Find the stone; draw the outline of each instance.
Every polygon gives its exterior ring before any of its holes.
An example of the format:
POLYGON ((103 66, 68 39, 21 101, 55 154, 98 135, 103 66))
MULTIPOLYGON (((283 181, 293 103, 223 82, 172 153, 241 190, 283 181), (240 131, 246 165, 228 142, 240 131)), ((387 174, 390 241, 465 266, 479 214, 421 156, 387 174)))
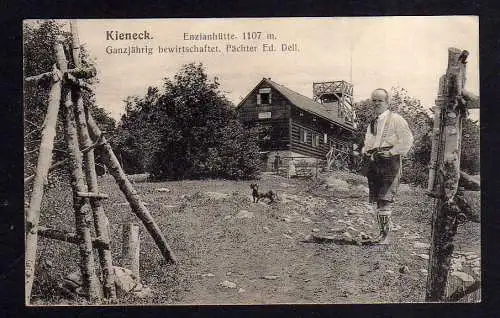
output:
POLYGON ((457 271, 453 271, 452 273, 451 271, 451 275, 456 277, 462 281, 465 282, 474 282, 474 278, 470 275, 464 272, 457 271))
POLYGON ((312 232, 316 233, 320 231, 318 228, 314 228, 313 227, 312 232))
POLYGON ((166 188, 157 188, 156 191, 159 192, 168 192, 166 193, 170 192, 170 189, 166 188))
POLYGON ((246 292, 246 290, 242 288, 239 288, 238 293, 242 293, 246 292))
POLYGON ((407 184, 401 183, 398 188, 398 192, 401 193, 405 193, 412 192, 412 191, 411 187, 407 184))
POLYGON ((417 256, 425 260, 428 260, 429 259, 429 255, 427 254, 418 254, 417 256))
POLYGON ((229 197, 229 194, 216 192, 205 192, 206 196, 207 196, 211 198, 216 200, 223 199, 229 197))
POLYGON ((416 242, 414 242, 413 246, 416 248, 422 248, 426 249, 430 248, 430 244, 426 243, 416 242))
POLYGON ((347 231, 342 234, 345 239, 352 240, 352 235, 348 232, 347 231))
POLYGON ((275 280, 279 278, 279 276, 277 275, 266 275, 262 277, 263 279, 268 280, 275 280))
POLYGON ((291 239, 293 239, 293 237, 291 237, 291 236, 287 234, 283 234, 286 238, 291 239))
POLYGON ((312 223, 312 220, 310 218, 306 217, 305 217, 300 220, 304 223, 312 223))
POLYGON ((343 232, 344 230, 344 228, 332 228, 327 231, 329 232, 335 232, 333 233, 338 232, 343 232))
POLYGON ((232 289, 236 288, 237 285, 233 282, 226 280, 225 280, 219 284, 220 286, 232 289))
POLYGON ((240 211, 235 217, 239 219, 246 218, 252 218, 254 217, 254 213, 252 212, 250 212, 246 210, 240 210, 240 211))
POLYGON ((392 275, 396 273, 395 272, 391 270, 386 270, 385 272, 392 275))
POLYGON ((211 273, 205 273, 207 274, 203 274, 200 276, 205 277, 215 277, 215 275, 211 273))
POLYGON ((271 230, 266 226, 264 226, 263 229, 266 233, 271 233, 271 230))
POLYGON ((229 219, 233 217, 229 215, 228 216, 227 214, 224 218, 224 220, 228 220, 229 219))
POLYGON ((425 274, 423 275, 427 275, 428 271, 427 269, 422 269, 424 268, 420 269, 420 273, 425 274))
POLYGON ((347 229, 354 232, 360 232, 360 231, 352 226, 348 226, 348 228, 347 229))

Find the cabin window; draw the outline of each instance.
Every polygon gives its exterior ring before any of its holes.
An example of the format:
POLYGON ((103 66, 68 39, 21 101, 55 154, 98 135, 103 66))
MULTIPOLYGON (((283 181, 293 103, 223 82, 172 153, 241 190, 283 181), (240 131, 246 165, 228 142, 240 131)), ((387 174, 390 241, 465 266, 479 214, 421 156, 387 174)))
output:
POLYGON ((305 129, 301 128, 299 128, 300 141, 304 143, 308 142, 307 141, 307 131, 305 129))
POLYGON ((321 136, 317 134, 313 134, 312 139, 312 146, 314 147, 318 147, 319 145, 320 137, 321 136))
POLYGON ((258 93, 257 96, 257 104, 260 105, 270 105, 271 103, 271 89, 269 88, 261 88, 258 93))

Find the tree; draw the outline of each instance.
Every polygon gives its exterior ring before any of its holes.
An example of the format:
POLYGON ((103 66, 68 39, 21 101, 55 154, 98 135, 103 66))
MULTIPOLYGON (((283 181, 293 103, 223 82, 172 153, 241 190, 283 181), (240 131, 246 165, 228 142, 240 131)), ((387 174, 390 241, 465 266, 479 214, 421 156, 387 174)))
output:
POLYGON ((116 146, 125 151, 130 158, 137 161, 131 166, 144 167, 156 179, 176 179, 218 177, 233 179, 254 178, 258 172, 258 149, 255 136, 250 132, 244 129, 238 120, 234 107, 218 90, 219 84, 216 78, 209 80, 202 65, 193 63, 182 66, 172 81, 165 77, 162 93, 158 88, 150 87, 143 98, 133 97, 126 99, 126 113, 122 118, 118 129, 123 134, 116 146))
MULTIPOLYGON (((66 47, 70 47, 70 33, 64 30, 64 23, 52 20, 29 22, 23 24, 24 73, 25 77, 36 75, 50 71, 56 61, 55 57, 54 44, 57 38, 61 36, 66 47)), ((30 175, 34 172, 40 144, 40 134, 47 108, 48 100, 49 81, 37 84, 33 83, 26 83, 24 90, 24 143, 25 165, 25 177, 30 175)), ((106 111, 96 105, 94 94, 90 92, 84 92, 84 102, 94 117, 97 123, 109 134, 113 134, 115 122, 106 111)), ((54 149, 53 161, 58 161, 66 158, 66 145, 64 139, 62 120, 62 112, 60 112, 54 149)), ((87 67, 93 65, 89 53, 82 46, 82 66, 87 67)), ((90 83, 94 83, 98 80, 93 78, 90 83)), ((96 150, 97 161, 99 156, 96 150)), ((69 56, 69 52, 65 53, 69 56)))

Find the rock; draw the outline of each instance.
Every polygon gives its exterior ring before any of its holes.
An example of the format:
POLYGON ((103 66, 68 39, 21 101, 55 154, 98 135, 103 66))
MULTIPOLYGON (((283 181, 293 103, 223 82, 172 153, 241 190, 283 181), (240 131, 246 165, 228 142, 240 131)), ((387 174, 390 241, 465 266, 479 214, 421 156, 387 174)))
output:
POLYGON ((329 190, 334 191, 338 190, 343 191, 348 191, 349 189, 349 183, 343 180, 334 178, 333 177, 329 177, 326 181, 327 187, 329 190))
POLYGON ((332 228, 327 231, 329 232, 343 232, 344 230, 344 228, 332 228))
POLYGON ((286 238, 291 239, 293 239, 293 237, 291 237, 291 236, 287 234, 283 234, 286 238))
POLYGON ((225 280, 219 284, 220 286, 233 289, 236 288, 236 284, 233 282, 226 280, 225 280))
POLYGON ((352 190, 359 192, 368 194, 369 192, 369 191, 368 187, 367 187, 363 185, 359 184, 360 185, 352 186, 352 190))
POLYGON ((466 258, 468 260, 470 260, 478 258, 478 256, 474 254, 469 254, 471 255, 467 255, 466 258))
POLYGON ((207 274, 202 274, 201 277, 215 277, 215 275, 211 273, 205 273, 207 274))
POLYGON ((346 212, 350 215, 360 214, 360 211, 355 209, 351 209, 346 212))
POLYGON ((228 276, 232 275, 232 272, 229 271, 225 274, 228 276))
POLYGON ((291 217, 287 216, 284 217, 280 220, 287 222, 288 223, 292 222, 292 221, 291 217))
POLYGON ((307 242, 313 241, 313 236, 309 234, 308 234, 304 236, 304 241, 308 241, 307 242))
POLYGON ((423 275, 427 275, 428 271, 427 269, 422 269, 424 268, 420 269, 420 273, 425 274, 423 275))
POLYGON ((396 273, 395 272, 391 270, 386 270, 385 272, 392 275, 396 273))
POLYGON ((246 290, 242 288, 239 288, 238 293, 242 293, 246 292, 246 290))
POLYGON ((342 234, 342 235, 345 239, 350 240, 352 240, 352 235, 348 232, 347 231, 342 234))
POLYGON ((416 248, 424 248, 426 249, 430 248, 430 244, 426 243, 416 242, 415 241, 413 246, 416 248))
POLYGON ((417 256, 425 260, 428 260, 429 259, 429 255, 427 254, 418 254, 417 256))
POLYGON ((398 192, 401 193, 403 193, 412 192, 412 191, 409 185, 407 184, 401 183, 398 188, 398 192))
POLYGON ((400 273, 405 274, 409 273, 410 271, 408 266, 405 265, 401 267, 400 266, 399 271, 400 273))
POLYGON ((223 199, 229 197, 229 194, 216 192, 205 192, 206 195, 211 198, 216 200, 223 199))
POLYGON ((229 219, 233 217, 229 215, 228 216, 227 214, 224 218, 224 220, 228 220, 229 219))
POLYGON ((162 205, 163 208, 175 208, 178 206, 176 205, 162 205))
POLYGON ((312 231, 313 232, 317 233, 317 232, 321 231, 317 228, 313 228, 312 231))
POLYGON ((270 280, 275 280, 279 278, 279 276, 275 275, 266 275, 262 277, 263 279, 270 280))
POLYGON ((252 218, 254 217, 254 213, 252 212, 250 212, 246 210, 240 210, 240 211, 235 217, 239 219, 244 218, 252 218))
POLYGON ((361 239, 366 240, 370 239, 370 236, 368 235, 364 232, 360 232, 359 235, 361 239))
POLYGON ((266 226, 264 226, 263 229, 266 233, 271 233, 271 230, 266 226))
POLYGON ((350 227, 349 225, 347 229, 354 232, 361 232, 359 230, 351 226, 350 227))
POLYGON ((312 220, 310 218, 306 217, 305 217, 300 220, 304 223, 312 223, 312 220))
POLYGON ((453 271, 452 273, 451 271, 451 275, 456 277, 462 281, 465 282, 473 282, 475 281, 473 277, 470 275, 464 272, 457 271, 453 271))
POLYGON ((159 192, 168 192, 166 193, 170 192, 170 189, 166 188, 157 188, 156 191, 159 192))

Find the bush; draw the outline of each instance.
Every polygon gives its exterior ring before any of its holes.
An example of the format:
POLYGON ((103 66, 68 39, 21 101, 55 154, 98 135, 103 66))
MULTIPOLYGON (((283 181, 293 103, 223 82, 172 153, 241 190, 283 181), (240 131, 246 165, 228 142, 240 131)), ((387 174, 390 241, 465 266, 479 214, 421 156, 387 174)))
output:
POLYGON ((197 65, 191 63, 182 67, 173 80, 165 79, 163 93, 157 88, 150 87, 144 98, 128 98, 126 110, 119 127, 120 135, 116 140, 116 148, 126 150, 127 158, 137 163, 129 162, 129 166, 134 168, 143 167, 149 172, 153 180, 215 178, 238 179, 249 179, 257 177, 259 170, 259 157, 256 132, 245 130, 238 120, 234 106, 219 92, 217 78, 212 81, 209 80, 201 64, 197 65))
POLYGON ((403 160, 402 170, 401 183, 406 183, 416 185, 423 187, 427 187, 428 178, 429 170, 425 164, 415 161, 407 160, 403 160))

